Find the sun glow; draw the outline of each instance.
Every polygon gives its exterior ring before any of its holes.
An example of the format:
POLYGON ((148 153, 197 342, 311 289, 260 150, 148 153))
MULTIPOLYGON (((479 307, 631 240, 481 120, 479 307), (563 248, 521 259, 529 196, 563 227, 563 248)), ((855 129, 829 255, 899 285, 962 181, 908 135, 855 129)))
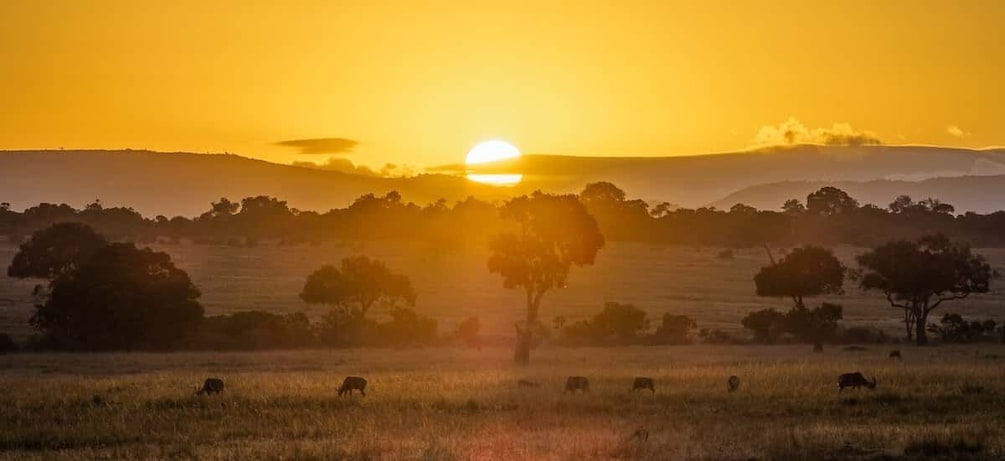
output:
MULTIPOLYGON (((467 155, 465 163, 468 167, 518 158, 522 155, 519 150, 511 144, 501 140, 491 140, 480 143, 472 148, 467 155)), ((523 174, 512 174, 474 173, 472 168, 468 168, 467 179, 477 182, 496 185, 511 185, 519 183, 522 179, 523 174)))

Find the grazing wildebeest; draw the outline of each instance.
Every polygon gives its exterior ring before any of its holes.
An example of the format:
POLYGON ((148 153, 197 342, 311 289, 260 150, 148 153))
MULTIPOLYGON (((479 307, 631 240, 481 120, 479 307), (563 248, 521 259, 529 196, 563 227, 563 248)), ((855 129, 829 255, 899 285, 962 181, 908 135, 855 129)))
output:
POLYGON ((518 383, 518 387, 526 387, 535 388, 540 387, 540 384, 536 382, 524 379, 519 379, 517 385, 518 383))
POLYGON ((647 430, 642 427, 637 428, 629 439, 630 440, 637 440, 641 442, 645 442, 648 440, 649 434, 647 430))
POLYGON ((817 353, 822 353, 823 351, 823 345, 820 343, 815 343, 813 347, 813 351, 817 353))
POLYGON ((655 391, 654 379, 647 377, 636 377, 633 382, 632 389, 633 393, 635 391, 649 389, 654 395, 655 391))
POLYGON ((875 376, 870 383, 859 371, 854 373, 848 373, 840 375, 838 380, 839 392, 843 390, 846 387, 858 388, 864 386, 870 389, 875 389, 877 382, 875 376))
POLYGON ((733 375, 728 379, 727 384, 727 388, 728 392, 733 392, 737 390, 740 384, 740 380, 737 376, 733 375))
POLYGON ((352 397, 352 390, 359 390, 361 394, 365 398, 365 389, 367 385, 367 380, 361 377, 353 376, 349 376, 344 379, 338 390, 338 396, 343 396, 347 391, 352 397))
POLYGON ((894 359, 902 360, 902 356, 900 350, 892 350, 889 354, 889 358, 894 359))
POLYGON ((201 388, 197 388, 196 394, 204 394, 209 395, 214 394, 219 394, 223 392, 224 388, 224 383, 221 379, 217 378, 207 378, 201 388))
POLYGON ((589 391, 589 382, 587 378, 580 376, 569 376, 567 380, 563 394, 569 392, 575 393, 578 389, 582 391, 587 392, 589 391))

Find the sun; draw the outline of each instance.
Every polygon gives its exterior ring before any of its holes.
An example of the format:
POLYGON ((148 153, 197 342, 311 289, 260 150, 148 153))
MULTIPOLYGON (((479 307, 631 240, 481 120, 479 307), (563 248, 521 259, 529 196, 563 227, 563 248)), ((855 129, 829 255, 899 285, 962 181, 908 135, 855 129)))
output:
MULTIPOLYGON (((469 151, 465 160, 465 164, 470 167, 471 166, 519 158, 521 155, 520 151, 514 146, 507 142, 499 140, 492 140, 479 143, 469 151)), ((466 177, 473 181, 489 184, 498 185, 511 185, 519 183, 522 179, 523 174, 499 174, 471 173, 469 167, 469 172, 466 177)))

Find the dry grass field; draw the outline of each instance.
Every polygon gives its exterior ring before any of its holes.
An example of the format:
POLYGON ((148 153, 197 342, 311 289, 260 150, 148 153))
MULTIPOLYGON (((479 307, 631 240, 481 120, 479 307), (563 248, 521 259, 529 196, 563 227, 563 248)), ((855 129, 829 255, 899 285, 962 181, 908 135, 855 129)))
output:
MULTIPOLYGON (((487 250, 446 251, 423 244, 382 243, 359 246, 331 243, 319 246, 281 247, 266 245, 250 248, 182 244, 153 246, 172 255, 177 265, 188 272, 203 294, 201 300, 209 315, 249 310, 280 312, 302 311, 315 318, 327 311, 323 306, 308 306, 297 297, 308 274, 322 265, 336 263, 345 256, 361 254, 386 261, 392 269, 409 276, 419 295, 416 310, 439 320, 441 333, 452 330, 464 317, 479 315, 485 335, 513 335, 512 322, 522 318, 523 296, 517 291, 503 289, 500 278, 487 272, 487 250)), ((734 250, 732 259, 718 259, 719 249, 610 242, 600 252, 595 266, 573 269, 567 288, 546 294, 541 316, 548 325, 553 317, 561 315, 572 321, 592 316, 601 309, 605 301, 632 303, 648 312, 654 321, 666 312, 693 317, 703 329, 741 330, 740 320, 749 312, 772 306, 785 311, 790 307, 790 300, 756 297, 752 275, 769 262, 763 249, 734 250)), ((845 305, 843 325, 880 327, 892 335, 901 335, 901 312, 888 307, 879 293, 863 293, 849 281, 843 296, 825 297, 810 302, 825 300, 845 305)), ((33 311, 30 293, 36 281, 21 281, 0 276, 0 330, 20 339, 32 332, 26 323, 33 311)), ((969 316, 1005 321, 1005 281, 998 281, 992 292, 949 304, 941 312, 953 311, 969 316)), ((978 252, 985 255, 1001 273, 1005 273, 1005 249, 983 249, 978 252)), ((836 253, 847 265, 854 265, 854 256, 864 249, 838 246, 836 253)), ((0 268, 6 268, 16 251, 16 247, 0 244, 0 268)))
MULTIPOLYGON (((984 344, 964 347, 867 346, 863 351, 828 345, 823 355, 812 353, 809 346, 704 346, 538 349, 529 368, 514 368, 510 348, 489 346, 480 351, 457 348, 389 349, 245 353, 101 354, 19 354, 0 356, 0 459, 482 459, 486 460, 675 459, 1005 459, 1005 346, 984 344), (879 379, 878 390, 836 390, 837 375, 857 370, 879 379), (370 381, 367 397, 337 398, 336 387, 346 375, 362 375, 370 381), (194 388, 209 376, 224 378, 228 389, 220 396, 193 396, 194 388), (591 379, 591 393, 562 395, 564 378, 580 374, 591 379), (657 380, 657 393, 628 392, 633 376, 650 376, 657 380), (727 393, 725 382, 731 374, 742 377, 739 392, 727 393), (541 388, 517 388, 518 378, 538 381, 541 388), (886 357, 891 347, 904 351, 902 363, 886 357), (641 428, 649 434, 647 440, 632 436, 641 428)), ((411 278, 419 294, 417 310, 440 321, 440 332, 450 331, 463 317, 479 315, 486 335, 510 336, 512 322, 521 317, 521 295, 503 289, 498 278, 487 272, 484 252, 443 252, 426 247, 386 244, 357 247, 334 244, 315 247, 273 247, 240 248, 187 245, 163 246, 203 291, 202 300, 210 315, 253 309, 321 315, 325 308, 305 305, 296 297, 307 274, 323 264, 360 253, 382 260, 411 278)), ((568 288, 547 294, 543 314, 546 320, 562 314, 572 321, 595 314, 605 301, 632 302, 656 318, 664 312, 693 316, 701 327, 737 330, 745 313, 766 307, 789 308, 785 300, 755 297, 752 275, 768 261, 762 249, 737 250, 732 259, 717 258, 718 250, 609 243, 594 266, 573 271, 568 288)), ((876 294, 863 294, 849 283, 844 296, 826 298, 845 305, 845 326, 877 326, 899 336, 899 315, 876 294)), ((0 329, 22 339, 30 334, 31 288, 35 282, 0 278, 0 329)), ((1005 321, 1005 284, 999 283, 993 292, 954 303, 946 309, 971 316, 1005 321)), ((1004 273, 1005 250, 981 250, 1004 273)), ((850 264, 859 249, 840 247, 838 257, 850 264)), ((5 267, 16 249, 0 246, 0 266, 5 267)))
POLYGON ((0 357, 0 459, 353 459, 392 460, 777 459, 1002 459, 1005 455, 1005 347, 985 345, 977 347, 902 348, 904 361, 890 361, 887 347, 874 346, 858 352, 832 347, 817 355, 804 346, 745 347, 707 346, 544 349, 535 352, 530 368, 514 368, 509 349, 488 348, 481 351, 454 349, 313 351, 252 353, 106 354, 19 354, 0 357), (837 375, 856 370, 878 378, 879 388, 837 391, 837 375), (336 397, 336 387, 345 375, 361 375, 369 380, 366 397, 336 397), (194 387, 211 375, 225 380, 227 388, 220 396, 193 396, 194 387), (561 394, 565 376, 576 374, 591 379, 590 393, 561 394), (656 378, 657 393, 628 391, 634 375, 656 378), (726 378, 735 374, 743 380, 737 393, 726 392, 726 378), (541 388, 518 388, 515 382, 522 377, 540 382, 541 388), (632 436, 640 427, 648 433, 647 441, 632 436))

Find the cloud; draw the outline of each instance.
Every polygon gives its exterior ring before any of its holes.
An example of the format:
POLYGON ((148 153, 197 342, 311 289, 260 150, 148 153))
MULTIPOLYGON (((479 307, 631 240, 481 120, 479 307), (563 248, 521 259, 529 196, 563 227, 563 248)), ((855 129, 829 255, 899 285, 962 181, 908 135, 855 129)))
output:
POLYGON ((317 163, 309 161, 294 161, 291 165, 299 167, 330 171, 334 171, 375 177, 381 175, 368 167, 360 165, 356 165, 348 159, 337 157, 329 157, 325 163, 317 163))
POLYGON ((966 137, 970 135, 970 133, 965 131, 955 124, 951 124, 946 127, 946 132, 950 135, 957 138, 962 138, 966 137))
POLYGON ((276 145, 299 148, 300 150, 299 154, 304 155, 329 154, 338 154, 351 152, 358 142, 349 139, 339 138, 319 138, 317 139, 312 139, 290 140, 277 142, 276 145))
POLYGON ((795 118, 791 118, 777 125, 770 125, 761 127, 753 141, 754 147, 759 147, 785 145, 812 144, 838 146, 851 146, 874 145, 882 144, 881 140, 872 132, 855 130, 848 123, 834 123, 831 128, 808 128, 795 118))
POLYGON ((340 172, 373 177, 410 177, 417 175, 417 170, 411 166, 398 164, 387 163, 378 171, 366 166, 361 165, 357 165, 348 159, 339 157, 329 157, 325 163, 306 161, 294 161, 292 165, 298 167, 340 172))

